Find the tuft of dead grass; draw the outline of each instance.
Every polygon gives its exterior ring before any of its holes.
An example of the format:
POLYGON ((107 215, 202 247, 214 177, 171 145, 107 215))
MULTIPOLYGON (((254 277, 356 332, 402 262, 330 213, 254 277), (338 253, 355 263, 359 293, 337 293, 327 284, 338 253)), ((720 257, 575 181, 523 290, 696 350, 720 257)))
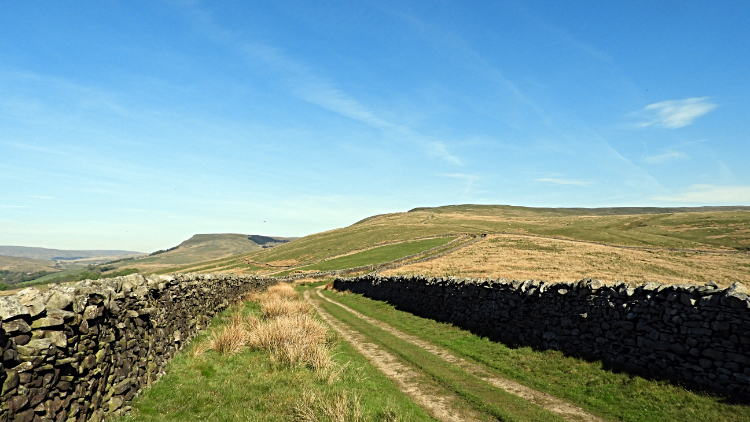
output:
POLYGON ((195 346, 191 353, 193 357, 199 357, 209 350, 213 350, 221 354, 233 354, 242 351, 245 347, 255 350, 263 350, 267 351, 273 364, 285 367, 306 366, 313 370, 317 379, 330 384, 336 381, 346 371, 347 365, 340 365, 335 362, 331 352, 338 340, 337 335, 312 316, 312 308, 307 302, 301 301, 291 285, 281 284, 268 289, 266 293, 251 295, 261 306, 261 319, 254 315, 243 316, 244 304, 238 304, 227 325, 215 331, 208 340, 195 346))
POLYGON ((310 305, 306 302, 295 300, 284 299, 274 295, 274 296, 269 295, 265 297, 261 298, 260 302, 262 315, 266 319, 271 319, 291 315, 304 315, 313 313, 310 305))
POLYGON ((247 338, 247 333, 241 325, 237 326, 230 324, 213 334, 209 342, 210 344, 210 349, 222 354, 233 354, 242 351, 245 345, 247 338))
POLYGON ((232 314, 230 323, 212 334, 208 341, 198 344, 192 349, 192 357, 199 357, 209 350, 213 350, 220 354, 233 354, 242 351, 247 342, 249 333, 247 327, 247 323, 242 314, 242 304, 236 312, 232 314))
POLYGON ((266 294, 267 297, 277 297, 282 299, 291 300, 299 300, 299 296, 292 286, 292 285, 284 283, 280 283, 270 287, 267 289, 266 294))
POLYGON ((247 344, 250 348, 266 350, 270 352, 272 360, 285 366, 295 366, 301 363, 307 364, 314 368, 314 364, 320 361, 318 346, 327 347, 327 327, 307 314, 298 314, 281 316, 256 325, 255 329, 249 332, 247 344))
POLYGON ((364 421, 362 407, 356 394, 350 396, 345 392, 328 395, 319 395, 311 390, 305 390, 294 408, 295 420, 301 422, 321 422, 325 421, 336 422, 357 422, 364 421))
POLYGON ((211 349, 211 345, 209 340, 205 342, 201 342, 195 345, 189 355, 193 358, 198 358, 202 356, 206 351, 211 349))

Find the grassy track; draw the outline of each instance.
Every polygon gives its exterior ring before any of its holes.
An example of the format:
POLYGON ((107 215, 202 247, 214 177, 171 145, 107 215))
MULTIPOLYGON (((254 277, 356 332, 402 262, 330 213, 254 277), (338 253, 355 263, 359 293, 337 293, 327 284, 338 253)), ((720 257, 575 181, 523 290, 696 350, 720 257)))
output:
POLYGON ((323 294, 368 316, 383 321, 398 329, 444 348, 459 356, 490 367, 502 376, 517 381, 530 387, 564 399, 600 416, 615 420, 648 422, 653 421, 733 421, 750 420, 750 409, 746 406, 727 404, 721 398, 705 394, 692 392, 670 384, 612 372, 603 369, 600 362, 589 362, 569 357, 555 351, 536 351, 529 348, 512 349, 449 325, 418 317, 395 309, 386 303, 371 300, 360 295, 327 292, 323 294))
POLYGON ((373 342, 396 354, 423 372, 428 374, 446 387, 455 392, 481 412, 491 415, 502 421, 565 421, 563 419, 500 389, 492 386, 458 368, 419 348, 359 319, 337 306, 321 301, 320 305, 330 314, 365 336, 373 342))
MULTIPOLYGON (((197 358, 191 357, 191 351, 230 320, 231 309, 213 321, 208 331, 198 336, 186 351, 179 353, 167 366, 167 375, 133 401, 133 413, 120 419, 123 421, 251 421, 286 422, 295 420, 294 408, 305 391, 333 400, 337 397, 358 397, 366 421, 433 421, 430 417, 344 341, 337 344, 335 359, 339 364, 349 364, 338 382, 330 384, 316 380, 313 373, 305 367, 281 368, 273 364, 265 352, 246 350, 238 354, 225 356, 210 351, 197 358)), ((245 312, 258 313, 258 305, 248 303, 245 312)))

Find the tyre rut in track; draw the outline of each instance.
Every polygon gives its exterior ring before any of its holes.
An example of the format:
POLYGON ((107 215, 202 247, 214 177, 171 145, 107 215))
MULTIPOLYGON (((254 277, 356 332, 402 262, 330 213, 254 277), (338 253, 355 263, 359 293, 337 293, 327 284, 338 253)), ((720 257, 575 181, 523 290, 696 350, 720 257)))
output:
POLYGON ((326 311, 309 297, 310 290, 306 290, 303 297, 312 305, 323 320, 327 323, 343 338, 385 375, 396 383, 400 390, 409 396, 432 416, 442 422, 460 422, 465 421, 472 422, 481 420, 475 412, 459 409, 454 404, 460 399, 453 393, 429 385, 429 378, 402 362, 395 356, 373 343, 368 341, 365 336, 349 328, 326 311))

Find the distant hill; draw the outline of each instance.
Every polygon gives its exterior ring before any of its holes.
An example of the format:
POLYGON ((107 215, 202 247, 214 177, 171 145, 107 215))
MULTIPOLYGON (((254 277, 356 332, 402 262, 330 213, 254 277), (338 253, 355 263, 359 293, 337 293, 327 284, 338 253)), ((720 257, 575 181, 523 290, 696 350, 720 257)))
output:
MULTIPOLYGON (((271 271, 282 266, 293 266, 340 255, 378 245, 460 233, 511 235, 532 235, 620 246, 651 248, 669 248, 716 251, 715 256, 727 256, 731 263, 727 265, 729 277, 740 273, 739 267, 748 267, 743 260, 746 254, 738 252, 750 251, 750 207, 717 207, 661 208, 643 207, 590 209, 586 208, 536 208, 500 205, 455 205, 430 208, 418 208, 410 211, 371 216, 349 226, 314 234, 277 246, 209 260, 198 261, 183 266, 163 267, 159 270, 165 273, 174 271, 260 273, 271 271)), ((658 267, 658 271, 672 271, 667 268, 658 267)), ((617 252, 625 249, 611 248, 617 252)), ((486 245, 493 243, 489 241, 481 244, 486 245)), ((519 250, 524 251, 522 244, 519 250)))
POLYGON ((297 238, 283 238, 273 237, 258 235, 249 235, 248 238, 251 241, 259 245, 263 248, 268 248, 273 247, 284 244, 297 238))
POLYGON ((55 265, 55 263, 49 260, 42 260, 22 257, 0 256, 0 270, 4 270, 18 272, 36 272, 41 271, 54 272, 61 271, 60 267, 55 265))
POLYGON ((91 258, 110 257, 115 260, 118 257, 126 256, 141 255, 142 253, 133 251, 115 250, 65 250, 51 249, 36 247, 10 246, 0 246, 0 256, 7 256, 27 258, 42 260, 77 260, 91 258))
POLYGON ((184 265, 236 255, 262 249, 264 247, 288 242, 295 238, 287 238, 257 235, 233 234, 196 234, 178 245, 143 258, 125 261, 116 264, 121 267, 136 267, 145 271, 154 270, 159 268, 184 265))
POLYGON ((455 233, 524 233, 619 245, 651 247, 750 250, 750 206, 684 207, 661 208, 653 207, 587 208, 538 208, 502 205, 476 205, 466 204, 435 207, 419 207, 406 212, 377 215, 365 218, 350 226, 307 236, 293 242, 253 253, 246 258, 250 261, 291 263, 319 259, 382 243, 455 233))
POLYGON ((750 206, 714 206, 692 207, 616 207, 594 208, 540 208, 504 205, 483 205, 466 204, 462 205, 453 205, 434 207, 418 207, 407 212, 415 212, 426 211, 436 213, 470 212, 476 214, 488 213, 493 214, 500 212, 511 213, 516 212, 524 214, 535 214, 551 216, 596 216, 619 215, 664 214, 695 212, 717 212, 740 211, 750 211, 750 206))

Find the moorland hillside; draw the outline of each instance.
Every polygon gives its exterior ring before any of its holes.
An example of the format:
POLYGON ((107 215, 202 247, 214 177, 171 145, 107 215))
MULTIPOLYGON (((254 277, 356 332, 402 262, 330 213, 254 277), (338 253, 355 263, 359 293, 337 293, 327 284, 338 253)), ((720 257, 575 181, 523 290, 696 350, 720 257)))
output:
POLYGON ((411 272, 442 276, 447 275, 482 277, 541 278, 549 280, 570 280, 587 276, 630 281, 662 280, 666 282, 696 282, 709 280, 745 281, 749 263, 747 251, 750 246, 750 207, 648 208, 536 208, 494 205, 457 205, 431 208, 416 208, 410 211, 369 217, 347 227, 310 235, 280 246, 174 268, 168 270, 208 272, 217 271, 263 274, 278 273, 278 267, 308 269, 312 263, 334 259, 378 246, 437 236, 468 234, 488 236, 471 246, 433 261, 391 270, 395 274, 411 272))

